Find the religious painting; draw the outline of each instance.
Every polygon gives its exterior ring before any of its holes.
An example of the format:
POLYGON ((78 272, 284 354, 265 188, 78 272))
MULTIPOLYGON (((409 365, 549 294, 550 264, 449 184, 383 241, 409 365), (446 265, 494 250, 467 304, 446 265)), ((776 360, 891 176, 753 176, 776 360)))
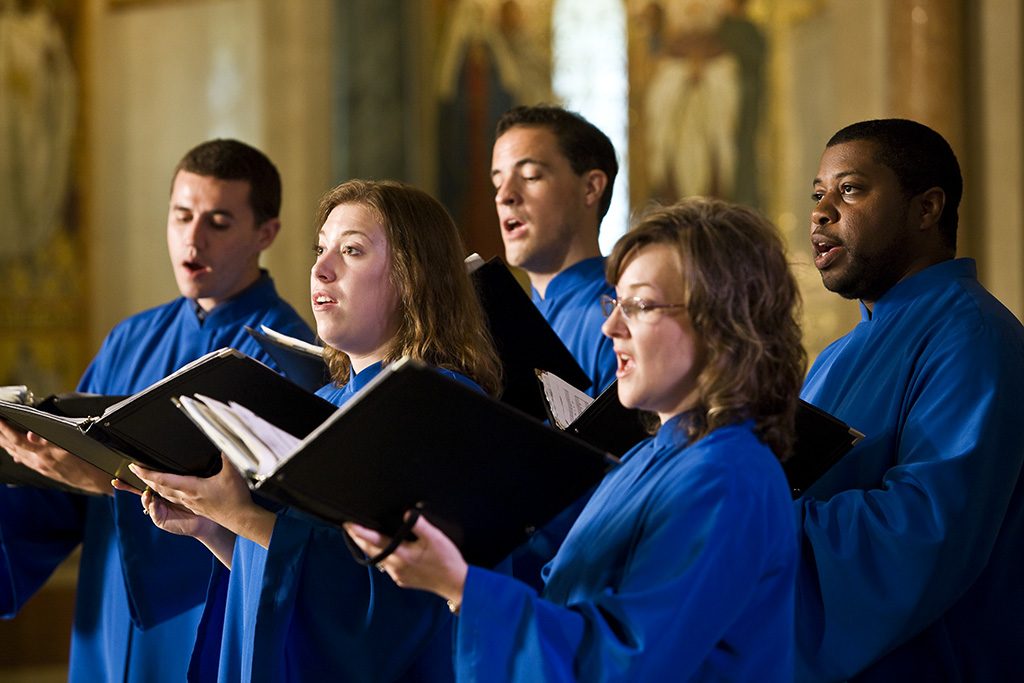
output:
POLYGON ((489 171, 495 124, 503 112, 515 105, 552 102, 551 75, 551 21, 553 0, 436 0, 440 27, 436 55, 435 94, 437 107, 438 197, 447 207, 462 230, 468 249, 488 258, 503 252, 496 222, 489 171))
POLYGON ((82 9, 74 0, 21 0, 0 3, 0 207, 0 306, 0 384, 28 384, 39 393, 73 389, 88 356, 86 347, 87 279, 86 239, 79 222, 73 182, 82 142, 79 133, 80 82, 75 63, 73 28, 82 9))
POLYGON ((764 29, 749 16, 747 0, 629 0, 630 109, 632 114, 630 141, 633 163, 631 178, 634 206, 651 199, 667 202, 693 195, 714 196, 754 206, 760 206, 757 166, 758 143, 764 120, 767 43, 764 29))

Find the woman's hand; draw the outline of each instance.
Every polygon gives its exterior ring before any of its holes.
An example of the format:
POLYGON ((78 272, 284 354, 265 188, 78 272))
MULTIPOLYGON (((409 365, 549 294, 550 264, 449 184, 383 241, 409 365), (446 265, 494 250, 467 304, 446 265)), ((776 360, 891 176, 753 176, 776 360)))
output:
POLYGON ((241 476, 230 462, 222 454, 222 468, 216 475, 205 478, 162 473, 131 464, 129 468, 166 502, 212 521, 230 531, 250 539, 264 547, 268 547, 276 516, 255 503, 247 486, 241 476))
POLYGON ((210 519, 200 516, 181 506, 165 500, 150 489, 141 494, 143 512, 149 516, 154 524, 161 529, 177 535, 186 535, 200 539, 211 534, 212 529, 219 526, 210 519))
MULTIPOLYGON (((399 586, 430 591, 448 600, 454 610, 461 604, 468 566, 455 544, 442 532, 421 516, 412 528, 417 540, 402 542, 395 551, 377 565, 379 569, 388 573, 399 586)), ((343 526, 357 545, 369 556, 377 555, 391 540, 387 537, 354 523, 347 523, 343 526)))

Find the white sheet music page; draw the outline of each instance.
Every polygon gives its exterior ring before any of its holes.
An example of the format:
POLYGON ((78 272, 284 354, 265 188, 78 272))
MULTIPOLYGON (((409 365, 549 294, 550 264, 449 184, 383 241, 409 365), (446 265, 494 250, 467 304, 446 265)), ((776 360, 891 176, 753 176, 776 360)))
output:
POLYGON ((32 392, 24 385, 10 385, 8 386, 0 386, 0 400, 10 403, 26 405, 32 405, 34 401, 32 392))
POLYGON ((272 471, 283 456, 290 452, 300 440, 277 427, 259 416, 247 408, 235 402, 224 403, 215 399, 197 394, 195 398, 203 402, 230 431, 233 436, 242 441, 256 464, 254 474, 258 477, 264 477, 272 471))
POLYGON ((564 430, 592 403, 594 399, 554 374, 543 370, 535 370, 543 386, 545 398, 548 404, 555 425, 560 429, 564 430))
POLYGON ((467 274, 471 274, 485 264, 484 260, 477 252, 473 252, 464 259, 464 262, 467 274))
POLYGON ((243 441, 235 433, 231 426, 225 422, 208 406, 200 400, 184 395, 174 399, 180 409, 184 411, 212 442, 216 447, 220 449, 239 472, 248 477, 253 476, 258 469, 259 463, 243 441))
POLYGON ((324 347, 281 333, 265 325, 261 325, 261 331, 268 337, 282 346, 309 356, 320 358, 323 356, 324 347))

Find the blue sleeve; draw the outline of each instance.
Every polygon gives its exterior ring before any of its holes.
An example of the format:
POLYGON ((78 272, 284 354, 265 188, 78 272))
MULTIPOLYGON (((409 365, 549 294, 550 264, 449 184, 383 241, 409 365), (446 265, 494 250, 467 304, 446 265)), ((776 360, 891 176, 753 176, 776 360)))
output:
POLYGON ((895 445, 896 456, 878 488, 843 491, 824 501, 808 497, 797 502, 803 545, 797 593, 798 645, 797 671, 800 677, 838 679, 853 675, 939 618, 973 583, 987 563, 1020 472, 1024 455, 1019 433, 1020 408, 1024 403, 1024 360, 1017 344, 994 338, 985 329, 948 336, 921 358, 903 401, 895 445))
POLYGON ((399 589, 387 575, 355 563, 337 528, 317 523, 291 511, 278 514, 266 560, 254 640, 253 672, 273 672, 282 680, 397 680, 421 659, 443 662, 448 671, 420 672, 441 681, 451 676, 449 657, 436 657, 437 646, 450 653, 450 616, 443 600, 429 593, 399 589))
POLYGON ((217 561, 204 545, 192 537, 174 535, 157 528, 141 510, 138 495, 117 491, 112 502, 114 531, 126 588, 131 619, 137 628, 148 629, 201 605, 205 600, 211 574, 217 561))
POLYGON ((46 581, 56 568, 82 540, 84 533, 85 497, 81 495, 23 487, 0 487, 0 617, 12 618, 21 607, 46 581))
MULTIPOLYGON (((791 550, 793 530, 774 528, 772 524, 792 524, 785 514, 766 515, 750 501, 749 488, 735 486, 735 478, 721 472, 698 480, 669 478, 643 506, 644 521, 623 568, 619 585, 606 587, 593 599, 570 599, 565 607, 543 599, 531 588, 515 579, 471 566, 456 630, 456 670, 459 681, 640 681, 705 679, 723 675, 708 668, 718 645, 736 622, 758 624, 757 646, 770 653, 776 670, 732 671, 736 680, 789 680, 792 672, 792 610, 749 611, 761 589, 761 579, 781 548, 791 550)), ((778 588, 791 605, 793 575, 781 573, 778 588)), ((602 554, 601 537, 594 537, 593 553, 602 554)), ((726 656, 738 661, 745 656, 734 652, 726 656)), ((735 645, 741 652, 753 639, 735 645)))
POLYGON ((108 393, 106 385, 110 383, 110 378, 117 377, 120 366, 120 355, 117 350, 121 347, 121 340, 127 327, 124 321, 112 329, 103 342, 99 351, 84 372, 77 386, 77 391, 81 392, 103 394, 108 393))

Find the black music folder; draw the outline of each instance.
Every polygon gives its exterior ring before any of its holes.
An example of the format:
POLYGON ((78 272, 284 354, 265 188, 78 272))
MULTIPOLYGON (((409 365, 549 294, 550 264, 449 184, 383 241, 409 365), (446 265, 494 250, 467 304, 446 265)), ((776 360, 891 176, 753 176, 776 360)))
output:
POLYGON ((392 536, 400 529, 405 512, 422 503, 424 515, 459 546, 468 562, 493 567, 532 533, 592 487, 616 461, 614 457, 445 376, 407 357, 392 364, 298 444, 261 478, 249 471, 251 487, 260 494, 338 525, 350 520, 392 536))
POLYGON ((796 413, 795 426, 796 437, 791 455, 782 465, 792 491, 793 499, 797 498, 844 456, 862 439, 864 435, 832 415, 801 399, 796 413))
MULTIPOLYGON (((39 401, 32 400, 31 393, 26 391, 26 396, 22 399, 11 402, 25 404, 56 416, 76 418, 101 413, 108 407, 125 398, 124 396, 106 396, 73 392, 51 395, 39 401)), ((0 484, 66 491, 67 492, 93 494, 51 479, 27 466, 15 462, 9 453, 0 448, 0 484)))
POLYGON ((283 334, 264 325, 257 329, 245 325, 245 329, 273 360, 286 377, 305 389, 312 392, 322 387, 330 381, 329 373, 323 357, 324 348, 283 334))
MULTIPOLYGON (((538 371, 537 376, 543 392, 546 406, 551 424, 576 435, 594 446, 620 456, 649 435, 645 425, 642 412, 622 406, 618 399, 616 380, 595 399, 572 387, 550 372, 538 371)), ((794 498, 798 497, 857 444, 865 436, 830 414, 800 399, 795 418, 795 440, 793 450, 783 467, 794 498)))
POLYGON ((545 407, 550 423, 580 438, 594 446, 620 457, 638 443, 651 435, 644 421, 644 412, 624 407, 618 399, 617 380, 612 382, 597 398, 593 398, 565 382, 555 374, 539 369, 536 373, 545 401, 545 407))
POLYGON ((32 406, 0 401, 0 417, 23 430, 34 432, 131 485, 141 489, 146 486, 126 468, 129 462, 136 462, 148 468, 179 474, 206 476, 216 473, 220 467, 219 451, 172 403, 171 398, 184 393, 201 393, 223 400, 244 396, 257 403, 261 411, 281 416, 280 427, 297 435, 308 434, 334 411, 333 404, 306 391, 263 364, 234 349, 225 348, 207 354, 147 388, 108 407, 97 415, 68 417, 53 414, 32 406))
POLYGON ((537 384, 535 369, 551 372, 578 389, 587 389, 592 382, 534 304, 503 261, 496 256, 475 269, 471 273, 487 319, 490 331, 503 366, 505 387, 501 400, 538 419, 547 419, 545 402, 537 384))

